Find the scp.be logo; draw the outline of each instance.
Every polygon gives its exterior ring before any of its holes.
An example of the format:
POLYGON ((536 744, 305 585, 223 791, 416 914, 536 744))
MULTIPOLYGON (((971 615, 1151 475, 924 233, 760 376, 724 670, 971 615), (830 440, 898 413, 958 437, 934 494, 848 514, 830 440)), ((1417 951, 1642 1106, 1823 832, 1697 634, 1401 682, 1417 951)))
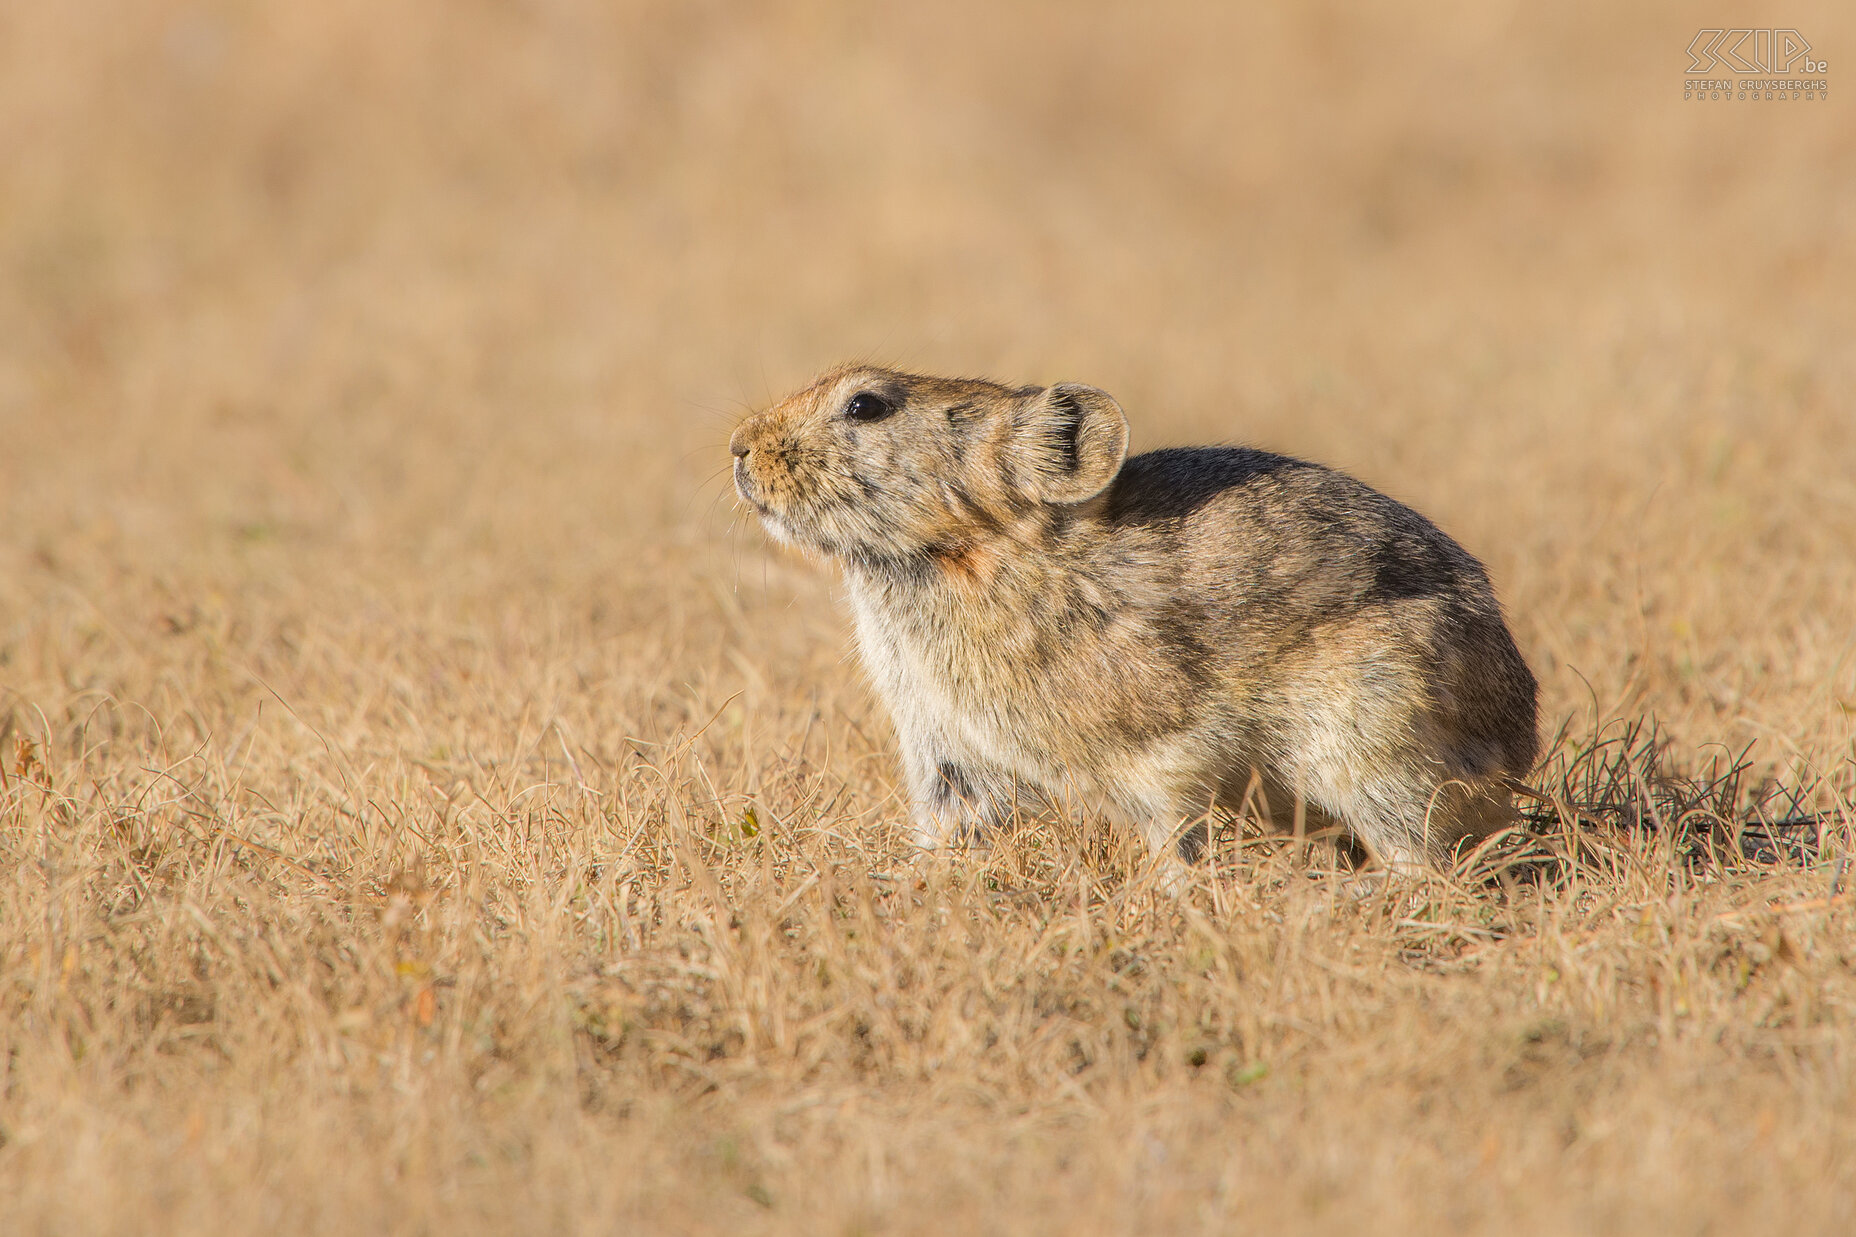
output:
POLYGON ((1700 30, 1687 49, 1691 63, 1686 73, 1693 75, 1709 74, 1722 65, 1730 72, 1780 74, 1795 71, 1810 74, 1827 73, 1828 61, 1810 58, 1811 44, 1795 29, 1716 28, 1700 30))

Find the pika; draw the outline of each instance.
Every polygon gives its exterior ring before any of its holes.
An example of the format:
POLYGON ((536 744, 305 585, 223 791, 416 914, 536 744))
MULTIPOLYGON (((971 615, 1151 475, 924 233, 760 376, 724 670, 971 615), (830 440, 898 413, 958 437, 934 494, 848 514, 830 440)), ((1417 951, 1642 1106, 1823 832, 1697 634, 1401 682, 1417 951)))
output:
POLYGON ((1206 844, 1202 821, 1214 805, 1236 806, 1256 788, 1279 805, 1299 798, 1312 818, 1340 823, 1390 870, 1435 868, 1515 819, 1509 791, 1537 759, 1536 682, 1511 636, 1483 565, 1422 515, 1345 474, 1317 464, 1241 447, 1168 448, 1127 458, 1128 420, 1114 398, 1085 384, 1014 387, 847 365, 739 425, 731 440, 735 488, 775 538, 826 556, 842 566, 863 661, 894 721, 919 844, 985 840, 1029 793, 1049 801, 1079 793, 1138 830, 1157 855, 1196 861, 1206 844))

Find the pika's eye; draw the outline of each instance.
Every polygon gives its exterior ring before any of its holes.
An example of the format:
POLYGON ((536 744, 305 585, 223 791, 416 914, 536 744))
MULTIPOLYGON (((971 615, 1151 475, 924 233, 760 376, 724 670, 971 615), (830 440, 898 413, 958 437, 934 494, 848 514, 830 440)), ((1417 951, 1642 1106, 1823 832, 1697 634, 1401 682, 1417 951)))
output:
POLYGON ((896 410, 896 405, 876 393, 862 392, 853 397, 845 407, 844 416, 849 420, 857 422, 872 422, 881 420, 893 414, 896 410))

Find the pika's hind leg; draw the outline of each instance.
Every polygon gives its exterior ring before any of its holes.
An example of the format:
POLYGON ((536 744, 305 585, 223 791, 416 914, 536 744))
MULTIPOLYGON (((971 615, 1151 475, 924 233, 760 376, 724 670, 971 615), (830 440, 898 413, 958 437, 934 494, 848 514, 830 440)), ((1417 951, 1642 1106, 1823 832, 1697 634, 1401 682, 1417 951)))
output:
POLYGON ((1345 825, 1391 871, 1448 870, 1463 842, 1478 841, 1510 823, 1512 816, 1494 780, 1499 772, 1499 755, 1439 713, 1423 669, 1387 656, 1362 662, 1318 683, 1322 690, 1309 690, 1286 728, 1288 757, 1280 771, 1284 781, 1345 825))
POLYGON ((1315 792, 1329 810, 1341 818, 1376 859, 1389 871, 1416 875, 1429 869, 1438 853, 1429 843, 1428 798, 1423 787, 1414 781, 1392 776, 1362 779, 1340 794, 1315 792))
POLYGON ((1358 782, 1332 806, 1379 861, 1392 871, 1417 873, 1426 869, 1447 871, 1462 851, 1512 824, 1517 816, 1505 795, 1479 778, 1441 778, 1433 783, 1421 777, 1388 773, 1358 782))

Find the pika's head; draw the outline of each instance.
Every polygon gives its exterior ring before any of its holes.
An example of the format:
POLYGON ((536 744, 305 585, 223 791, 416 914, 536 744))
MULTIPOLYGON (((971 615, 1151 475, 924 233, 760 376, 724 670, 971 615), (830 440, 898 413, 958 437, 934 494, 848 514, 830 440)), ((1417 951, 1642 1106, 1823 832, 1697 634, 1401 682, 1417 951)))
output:
POLYGON ((1005 532, 1045 507, 1082 504, 1101 493, 1119 472, 1126 454, 1128 426, 1120 405, 1103 391, 1076 384, 1012 388, 985 381, 941 379, 860 366, 840 368, 740 425, 731 441, 736 489, 778 538, 867 566, 907 564, 1005 532))

